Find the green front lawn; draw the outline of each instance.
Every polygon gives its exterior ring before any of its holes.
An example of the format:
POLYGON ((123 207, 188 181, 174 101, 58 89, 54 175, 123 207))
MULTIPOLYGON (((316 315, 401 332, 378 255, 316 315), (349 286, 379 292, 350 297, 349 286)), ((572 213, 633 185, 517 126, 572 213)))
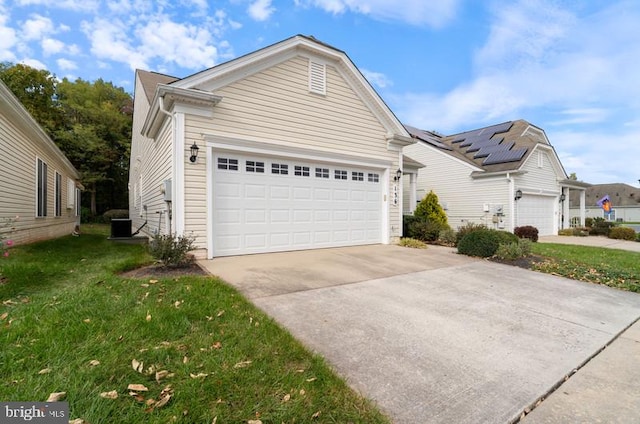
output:
POLYGON ((186 276, 174 279, 135 279, 121 277, 119 273, 150 262, 150 258, 142 246, 114 244, 106 240, 107 227, 94 227, 80 237, 70 237, 14 248, 9 258, 0 258, 0 401, 45 401, 52 392, 65 392, 72 419, 81 418, 90 423, 247 423, 251 421, 267 423, 386 423, 390 422, 371 403, 352 391, 327 365, 320 357, 309 352, 288 333, 222 281, 211 277, 186 276))
POLYGON ((533 264, 532 269, 543 272, 562 276, 577 280, 601 284, 629 291, 640 292, 640 253, 613 249, 584 246, 544 243, 532 243, 532 253, 545 258, 543 262, 533 264))

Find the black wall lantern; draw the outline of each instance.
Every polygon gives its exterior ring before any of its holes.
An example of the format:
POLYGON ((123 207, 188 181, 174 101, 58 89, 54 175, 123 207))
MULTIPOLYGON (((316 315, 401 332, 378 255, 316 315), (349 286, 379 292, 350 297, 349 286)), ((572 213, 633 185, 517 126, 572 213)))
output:
POLYGON ((560 202, 564 202, 566 198, 566 196, 563 192, 560 196, 560 202))
POLYGON ((522 190, 518 189, 515 193, 515 197, 514 200, 516 201, 522 198, 523 194, 522 190))
POLYGON ((195 163, 197 159, 199 148, 195 142, 194 143, 190 149, 191 155, 189 159, 190 159, 190 162, 195 163))
POLYGON ((394 178, 394 182, 395 181, 401 180, 400 179, 403 173, 401 169, 398 169, 396 172, 396 174, 394 178))

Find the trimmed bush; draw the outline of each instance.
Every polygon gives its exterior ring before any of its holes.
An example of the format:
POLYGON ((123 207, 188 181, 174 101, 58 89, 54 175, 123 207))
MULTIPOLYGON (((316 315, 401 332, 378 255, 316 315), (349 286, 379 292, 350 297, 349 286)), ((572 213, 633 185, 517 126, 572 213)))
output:
POLYGON ((482 229, 470 232, 462 237, 458 243, 458 253, 464 254, 469 256, 484 257, 490 257, 495 254, 500 244, 500 236, 496 230, 482 229))
POLYGON ((522 226, 520 227, 516 227, 514 230, 514 234, 519 238, 525 238, 529 239, 533 242, 537 242, 538 240, 538 230, 536 227, 530 226, 522 226))
POLYGON ((435 242, 438 238, 442 230, 447 228, 442 224, 438 222, 434 222, 417 220, 409 225, 409 230, 407 236, 413 238, 426 242, 435 242))
POLYGON ((572 228, 564 228, 566 229, 561 229, 558 231, 558 235, 561 236, 572 236, 576 235, 574 229, 572 228))
POLYGON ((603 235, 608 236, 612 228, 616 226, 615 222, 607 221, 603 218, 599 217, 593 219, 593 223, 589 234, 596 235, 603 235))
POLYGON ((440 204, 437 195, 431 190, 420 202, 417 206, 413 216, 422 221, 427 221, 433 223, 441 224, 441 229, 449 228, 447 216, 440 204))
POLYGON ((164 266, 177 268, 187 266, 194 261, 194 256, 188 253, 196 248, 193 245, 195 238, 182 236, 156 234, 149 243, 149 253, 164 266))
POLYGON ((413 215, 403 215, 403 234, 402 232, 403 237, 410 237, 409 233, 410 231, 410 226, 414 223, 419 221, 418 218, 413 215))
POLYGON ((399 246, 412 248, 425 249, 428 247, 427 244, 420 240, 415 239, 406 237, 402 238, 401 238, 399 242, 399 246))
POLYGON ((517 241, 504 244, 501 244, 498 248, 495 254, 496 257, 503 260, 515 260, 527 256, 531 253, 531 244, 533 243, 530 239, 524 238, 522 239, 517 239, 517 241))
POLYGON ((505 244, 514 243, 518 243, 519 239, 515 234, 505 231, 501 231, 497 230, 496 232, 498 233, 500 245, 505 244))
POLYGON ((462 238, 463 237, 468 234, 475 231, 480 230, 485 230, 488 228, 483 224, 476 224, 471 222, 467 222, 464 226, 458 228, 456 235, 456 246, 457 246, 462 238))
POLYGON ((610 229, 608 237, 612 239, 617 239, 633 241, 636 240, 637 235, 634 229, 629 227, 624 227, 618 226, 610 229))

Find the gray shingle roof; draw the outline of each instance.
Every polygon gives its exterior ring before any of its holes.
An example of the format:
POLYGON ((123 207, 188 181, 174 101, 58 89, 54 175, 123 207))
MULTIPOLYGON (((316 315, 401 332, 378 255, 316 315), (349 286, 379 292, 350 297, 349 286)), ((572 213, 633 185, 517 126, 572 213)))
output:
POLYGON ((146 96, 149 103, 151 103, 153 99, 157 85, 160 84, 169 84, 178 80, 179 78, 158 73, 137 69, 137 73, 146 96))
MULTIPOLYGON (((640 189, 627 184, 619 183, 613 183, 609 184, 597 184, 587 188, 585 192, 585 206, 590 207, 597 206, 597 201, 606 195, 610 196, 610 200, 613 207, 620 206, 635 206, 640 207, 640 189)), ((579 207, 579 193, 570 190, 570 207, 579 207)))

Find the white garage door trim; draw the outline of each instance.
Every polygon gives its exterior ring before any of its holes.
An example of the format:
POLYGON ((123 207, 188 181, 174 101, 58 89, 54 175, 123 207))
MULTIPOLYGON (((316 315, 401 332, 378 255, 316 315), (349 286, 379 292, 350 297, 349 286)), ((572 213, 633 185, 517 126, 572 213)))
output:
POLYGON ((530 194, 525 193, 521 199, 517 201, 516 207, 517 213, 517 219, 516 226, 521 226, 530 225, 535 227, 539 230, 539 235, 554 235, 557 231, 555 226, 557 222, 558 209, 556 205, 556 197, 530 194))
POLYGON ((272 156, 249 155, 243 152, 217 151, 207 149, 207 166, 210 177, 208 187, 209 208, 208 233, 209 257, 378 243, 388 242, 388 215, 386 199, 388 170, 384 169, 331 163, 323 161, 308 161, 272 156), (235 158, 234 169, 218 169, 218 158, 235 158), (287 175, 274 174, 272 169, 278 165, 287 165, 287 175), (328 171, 328 178, 318 178, 314 175, 317 167, 328 171), (308 167, 306 175, 295 175, 296 166, 308 167), (261 162, 264 172, 256 173, 252 167, 257 162, 261 162), (250 195, 255 195, 257 199, 249 200, 250 195), (314 219, 308 221, 312 210, 314 219), (331 192, 331 200, 325 198, 331 192), (276 200, 282 194, 283 200, 276 200))

